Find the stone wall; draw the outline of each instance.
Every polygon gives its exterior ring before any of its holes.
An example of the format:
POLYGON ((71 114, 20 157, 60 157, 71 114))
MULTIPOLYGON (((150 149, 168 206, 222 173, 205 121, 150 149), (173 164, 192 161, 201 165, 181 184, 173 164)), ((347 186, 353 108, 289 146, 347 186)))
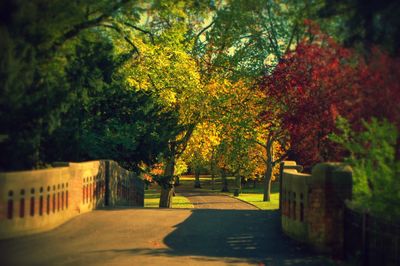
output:
POLYGON ((122 168, 114 161, 103 160, 80 163, 57 163, 54 168, 39 170, 0 173, 0 239, 8 238, 46 231, 56 227, 73 217, 100 207, 121 205, 138 206, 144 206, 144 191, 143 182, 132 173, 122 168))
POLYGON ((343 213, 345 200, 351 198, 352 182, 351 170, 338 163, 324 163, 316 165, 312 170, 312 174, 301 173, 301 167, 297 166, 295 162, 285 162, 281 165, 282 169, 281 207, 281 218, 282 228, 285 233, 293 238, 310 244, 318 250, 340 255, 343 249, 343 213))

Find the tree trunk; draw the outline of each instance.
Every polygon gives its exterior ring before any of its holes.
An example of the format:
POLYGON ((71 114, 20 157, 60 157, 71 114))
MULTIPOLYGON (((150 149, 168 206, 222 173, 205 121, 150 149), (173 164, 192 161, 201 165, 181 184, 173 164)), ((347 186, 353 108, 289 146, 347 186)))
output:
POLYGON ((159 206, 161 208, 171 208, 172 206, 172 197, 174 192, 173 177, 175 164, 175 160, 174 155, 170 155, 172 156, 166 160, 166 166, 164 172, 164 182, 161 186, 161 190, 159 206))
POLYGON ((200 177, 200 168, 196 167, 195 168, 195 181, 194 188, 201 188, 200 177))
POLYGON ((215 174, 214 170, 215 172, 214 161, 214 157, 213 155, 214 151, 213 151, 211 159, 210 167, 211 175, 211 189, 214 190, 215 188, 215 174))
POLYGON ((226 170, 224 169, 222 169, 222 188, 221 192, 229 192, 228 185, 227 177, 226 174, 226 170))
POLYGON ((211 171, 211 189, 214 190, 215 188, 215 175, 213 169, 211 171))
POLYGON ((172 203, 173 189, 172 187, 161 187, 161 191, 159 207, 162 208, 170 208, 172 207, 172 203))
POLYGON ((235 174, 235 185, 234 196, 236 197, 240 195, 241 191, 241 177, 239 173, 239 170, 237 174, 235 174))
POLYGON ((270 196, 271 191, 271 187, 272 175, 274 158, 273 143, 273 138, 269 135, 266 142, 266 153, 267 157, 266 162, 266 169, 264 177, 264 190, 263 201, 268 201, 268 203, 271 199, 270 196))
POLYGON ((270 162, 268 162, 266 168, 265 174, 264 177, 264 190, 263 201, 270 201, 271 188, 272 174, 272 163, 270 162))

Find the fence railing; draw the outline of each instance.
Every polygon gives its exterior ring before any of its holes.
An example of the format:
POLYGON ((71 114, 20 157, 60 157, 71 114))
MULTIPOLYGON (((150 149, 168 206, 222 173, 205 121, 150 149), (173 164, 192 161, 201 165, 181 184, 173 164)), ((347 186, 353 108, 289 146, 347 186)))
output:
POLYGON ((400 265, 400 222, 395 223, 386 220, 353 210, 346 205, 344 216, 344 253, 346 259, 352 261, 356 264, 365 266, 382 265, 400 265))

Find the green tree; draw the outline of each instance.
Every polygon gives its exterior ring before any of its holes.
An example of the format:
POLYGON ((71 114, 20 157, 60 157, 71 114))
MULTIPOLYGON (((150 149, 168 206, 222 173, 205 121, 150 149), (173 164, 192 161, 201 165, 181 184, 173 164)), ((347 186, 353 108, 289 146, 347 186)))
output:
POLYGON ((115 54, 112 42, 105 38, 100 42, 94 42, 83 39, 76 47, 76 53, 66 70, 68 80, 71 87, 75 89, 70 95, 72 104, 70 109, 61 117, 63 123, 52 134, 45 138, 44 152, 47 156, 45 161, 78 161, 101 158, 112 158, 128 169, 134 169, 139 162, 154 163, 158 154, 163 151, 169 139, 173 137, 169 134, 174 131, 169 129, 176 125, 177 120, 173 113, 161 112, 161 108, 151 96, 140 91, 136 91, 127 86, 122 77, 118 72, 122 55, 115 54))

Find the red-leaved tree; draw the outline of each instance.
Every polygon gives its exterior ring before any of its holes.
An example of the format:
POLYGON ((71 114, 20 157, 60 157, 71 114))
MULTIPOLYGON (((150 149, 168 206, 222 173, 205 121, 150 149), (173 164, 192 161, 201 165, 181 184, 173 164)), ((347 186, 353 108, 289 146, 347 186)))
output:
MULTIPOLYGON (((317 31, 313 27, 313 40, 308 39, 300 43, 294 51, 286 54, 280 61, 271 75, 264 77, 261 83, 261 88, 275 105, 275 115, 281 121, 281 125, 289 135, 291 146, 291 157, 309 168, 317 162, 332 160, 341 160, 342 150, 334 143, 328 139, 328 135, 335 131, 335 122, 338 115, 347 117, 356 130, 362 118, 367 120, 371 117, 386 118, 399 127, 400 85, 400 60, 389 56, 377 48, 373 49, 367 59, 358 55, 353 51, 343 47, 327 36, 317 31)), ((266 113, 265 120, 271 119, 266 113)))

